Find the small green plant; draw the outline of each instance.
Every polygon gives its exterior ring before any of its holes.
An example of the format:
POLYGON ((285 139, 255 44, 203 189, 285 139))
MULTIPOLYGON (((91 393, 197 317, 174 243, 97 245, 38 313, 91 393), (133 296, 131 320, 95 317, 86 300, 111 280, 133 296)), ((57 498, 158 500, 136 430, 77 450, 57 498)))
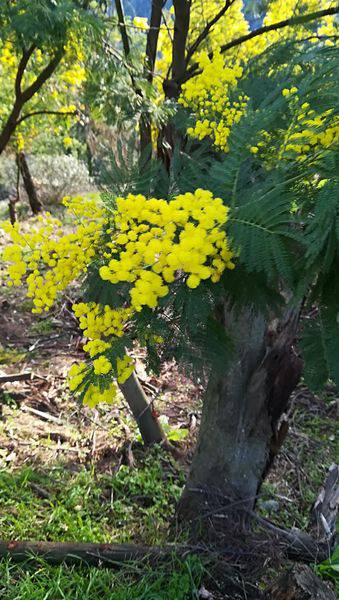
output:
POLYGON ((337 593, 339 590, 339 546, 337 546, 330 558, 315 566, 315 570, 318 575, 325 579, 331 580, 335 585, 337 593))
POLYGON ((35 323, 32 324, 31 328, 30 328, 33 333, 42 334, 48 334, 52 332, 54 328, 53 323, 53 322, 50 318, 47 318, 40 320, 35 323))
POLYGON ((6 348, 4 347, 0 344, 0 365, 3 364, 12 364, 21 362, 26 357, 26 353, 17 349, 6 348))

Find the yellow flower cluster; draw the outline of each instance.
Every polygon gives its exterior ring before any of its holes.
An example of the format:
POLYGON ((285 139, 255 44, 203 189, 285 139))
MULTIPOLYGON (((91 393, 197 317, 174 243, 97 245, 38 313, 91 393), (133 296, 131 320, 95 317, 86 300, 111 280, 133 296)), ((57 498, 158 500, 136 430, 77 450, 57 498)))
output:
MULTIPOLYGON (((122 337, 124 328, 133 311, 129 308, 112 309, 109 305, 102 305, 92 302, 90 303, 84 303, 74 304, 72 308, 75 315, 79 320, 79 324, 86 337, 91 338, 84 346, 84 350, 89 353, 91 358, 103 353, 114 345, 114 339, 109 342, 100 339, 103 338, 122 337)), ((118 383, 123 383, 130 375, 134 369, 134 364, 131 358, 127 354, 121 359, 117 357, 116 370, 118 383)), ((94 373, 97 375, 109 373, 113 368, 112 363, 104 356, 102 355, 93 361, 94 373)))
MULTIPOLYGON (((248 97, 239 97, 236 102, 230 102, 231 92, 236 92, 237 84, 242 75, 242 68, 250 60, 281 39, 301 39, 310 34, 307 24, 269 32, 221 54, 218 50, 222 44, 248 33, 250 28, 243 13, 243 0, 236 0, 212 29, 209 35, 191 59, 198 62, 201 73, 185 83, 182 88, 182 95, 179 102, 193 111, 195 115, 195 126, 188 128, 188 134, 201 140, 209 136, 216 146, 227 153, 228 149, 227 142, 232 126, 238 122, 246 110, 248 97), (209 58, 211 51, 213 56, 209 58)), ((262 24, 269 25, 297 15, 329 7, 331 4, 330 0, 271 0, 262 24)), ((212 19, 224 5, 220 0, 214 0, 208 3, 192 2, 189 43, 195 40, 204 24, 212 19)), ((171 59, 170 50, 171 44, 167 33, 161 32, 160 37, 163 55, 158 63, 161 71, 166 73, 171 59)), ((335 16, 331 16, 320 22, 316 35, 334 35, 336 26, 335 16)))
POLYGON ((311 108, 309 103, 305 102, 300 105, 297 87, 289 89, 285 88, 282 93, 292 105, 294 116, 291 124, 286 133, 281 152, 292 152, 298 154, 298 160, 303 160, 310 151, 318 150, 320 148, 327 148, 337 143, 339 132, 339 118, 333 114, 333 110, 330 109, 317 116, 315 110, 311 108))
MULTIPOLYGON (((101 339, 101 337, 108 337, 112 335, 120 338, 123 334, 123 330, 126 323, 131 314, 131 309, 113 309, 107 305, 103 306, 92 302, 90 303, 84 303, 74 304, 72 308, 75 315, 79 320, 79 324, 86 337, 90 338, 96 341, 101 339)), ((93 345, 88 348, 93 353, 96 347, 93 345)), ((102 351, 101 346, 99 351, 102 351)))
POLYGON ((89 385, 83 398, 83 403, 91 408, 95 408, 99 403, 113 404, 116 400, 117 394, 117 389, 116 385, 112 381, 107 388, 101 390, 97 385, 91 384, 89 385))
MULTIPOLYGON (((215 23, 210 33, 199 46, 192 58, 193 62, 200 62, 206 54, 206 52, 217 52, 220 47, 226 42, 239 37, 248 33, 250 29, 249 24, 246 19, 243 12, 244 5, 243 0, 234 0, 222 18, 215 23)), ((190 26, 188 36, 188 48, 192 45, 203 30, 206 24, 212 20, 224 5, 223 0, 210 0, 206 3, 199 0, 192 0, 190 16, 190 26)), ((159 47, 160 51, 156 65, 156 71, 161 73, 165 77, 171 64, 172 58, 172 30, 174 27, 174 9, 172 5, 170 13, 166 26, 161 27, 159 37, 159 47)), ((241 46, 230 52, 225 55, 225 64, 232 68, 239 65, 241 61, 249 58, 250 47, 247 42, 246 47, 241 46)), ((162 95, 161 79, 159 81, 159 94, 162 95)), ((255 43, 251 45, 255 48, 255 43)))
POLYGON ((113 360, 111 351, 116 339, 124 336, 124 329, 130 318, 145 306, 156 308, 160 299, 169 293, 169 285, 180 276, 188 287, 196 288, 203 279, 218 282, 225 268, 233 269, 232 254, 228 246, 225 228, 228 216, 228 209, 220 198, 216 198, 207 190, 198 189, 193 193, 182 194, 169 201, 132 195, 116 199, 116 207, 111 216, 99 204, 96 196, 65 198, 64 203, 69 214, 73 216, 73 228, 71 233, 64 233, 62 223, 48 214, 38 217, 27 233, 21 230, 19 224, 3 226, 13 242, 5 248, 3 257, 8 263, 9 285, 19 285, 25 275, 29 297, 33 298, 35 312, 49 309, 59 292, 78 276, 85 272, 93 259, 97 256, 103 263, 99 270, 101 278, 114 284, 129 282, 129 294, 123 307, 117 308, 93 302, 74 304, 73 310, 87 339, 84 349, 90 355, 88 364, 73 365, 69 375, 70 389, 82 394, 86 404, 93 406, 100 401, 113 401, 116 395, 115 387, 110 383, 113 373, 121 385, 133 372, 133 360, 126 354, 113 360))
POLYGON ((148 21, 147 18, 135 16, 133 19, 133 25, 137 28, 145 31, 149 29, 148 21))
POLYGON ((114 284, 124 281, 133 283, 130 293, 132 310, 140 311, 144 305, 155 309, 159 299, 169 292, 168 284, 174 281, 178 272, 189 275, 186 281, 188 287, 194 288, 198 286, 201 280, 210 278, 214 282, 218 281, 225 268, 233 269, 232 254, 228 247, 224 226, 227 220, 228 209, 220 198, 214 198, 211 192, 199 189, 192 193, 183 194, 168 202, 160 199, 148 199, 140 195, 129 195, 125 198, 116 198, 117 207, 113 239, 107 243, 112 256, 107 265, 100 267, 100 277, 114 284))
POLYGON ((195 126, 188 129, 188 134, 201 140, 209 135, 216 146, 227 152, 228 148, 227 142, 232 126, 240 120, 246 109, 248 97, 240 96, 237 101, 230 103, 229 98, 231 90, 236 88, 237 82, 241 78, 243 70, 241 66, 236 65, 232 68, 225 65, 224 57, 217 51, 210 61, 206 52, 201 55, 199 63, 202 73, 184 84, 179 102, 184 106, 190 108, 194 111, 196 120, 195 126))
POLYGON ((103 355, 93 361, 94 372, 97 376, 102 374, 104 375, 108 373, 112 370, 112 363, 103 355))
MULTIPOLYGON (((310 13, 323 9, 330 8, 334 4, 329 0, 303 0, 301 3, 300 0, 271 0, 268 10, 263 22, 264 27, 295 16, 310 13)), ((263 40, 259 38, 258 42, 263 50, 266 46, 287 38, 304 39, 308 33, 310 36, 310 31, 307 27, 307 22, 304 26, 295 27, 291 26, 280 30, 271 31, 263 36, 263 40)), ((334 34, 336 29, 336 15, 327 16, 325 20, 320 20, 318 28, 316 32, 317 36, 329 35, 330 36, 334 34)))
POLYGON ((123 384, 129 377, 130 376, 134 369, 134 365, 133 361, 130 356, 126 354, 121 360, 118 356, 117 361, 117 379, 120 384, 123 384))
MULTIPOLYGON (((101 390, 99 387, 93 384, 89 384, 85 392, 83 399, 83 403, 93 409, 98 403, 112 403, 115 401, 117 394, 117 389, 115 383, 110 383, 106 389, 101 390)), ((68 373, 68 383, 70 390, 79 392, 83 390, 84 386, 84 379, 88 373, 88 368, 85 362, 78 364, 73 364, 68 373)))
POLYGON ((69 211, 79 220, 72 233, 64 234, 61 222, 47 213, 37 218, 36 224, 32 225, 29 232, 21 232, 20 227, 17 223, 13 226, 7 221, 1 226, 9 235, 14 245, 6 247, 3 255, 3 259, 12 263, 8 269, 9 280, 8 285, 20 285, 23 276, 30 271, 26 281, 28 289, 27 296, 33 298, 34 312, 41 313, 44 309, 48 311, 54 302, 59 291, 63 290, 80 274, 87 271, 88 266, 95 254, 97 244, 99 240, 104 222, 103 210, 99 207, 94 197, 87 198, 79 197, 64 201, 69 211), (80 222, 84 216, 88 218, 80 222))

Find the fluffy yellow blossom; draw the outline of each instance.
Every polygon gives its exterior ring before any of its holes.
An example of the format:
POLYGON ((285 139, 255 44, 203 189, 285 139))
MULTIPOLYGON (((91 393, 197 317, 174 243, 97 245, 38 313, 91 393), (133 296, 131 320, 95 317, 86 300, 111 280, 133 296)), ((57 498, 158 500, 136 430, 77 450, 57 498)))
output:
POLYGON ((122 384, 126 381, 133 371, 134 369, 134 364, 132 358, 127 355, 125 355, 122 359, 118 358, 117 359, 117 379, 120 384, 122 384))
POLYGON ((94 360, 93 362, 94 372, 97 376, 102 374, 104 375, 108 373, 112 370, 112 363, 104 356, 100 356, 100 357, 94 360))
POLYGON ((188 129, 188 134, 201 140, 208 136, 212 139, 215 145, 224 151, 228 151, 227 142, 232 126, 240 120, 246 109, 248 97, 239 96, 236 102, 231 103, 229 99, 230 93, 234 89, 243 72, 242 66, 236 64, 232 67, 226 66, 223 55, 219 52, 215 52, 213 58, 209 59, 207 52, 201 54, 199 63, 202 73, 184 84, 179 102, 184 106, 193 110, 196 118, 195 126, 188 129))
POLYGON ((115 217, 114 237, 107 244, 114 255, 108 263, 100 268, 100 278, 113 284, 126 281, 133 285, 130 290, 131 308, 135 311, 140 311, 144 305, 154 309, 160 299, 169 293, 169 284, 181 273, 188 274, 187 285, 191 287, 197 287, 201 280, 210 278, 215 282, 219 280, 224 269, 233 267, 232 254, 228 247, 224 226, 227 220, 228 209, 220 198, 214 198, 210 191, 197 189, 194 193, 183 194, 168 202, 164 200, 129 194, 126 198, 116 198, 117 210, 115 217), (219 259, 217 263, 212 261, 219 259))
POLYGON ((71 391, 77 390, 82 383, 86 375, 87 367, 86 363, 82 362, 78 364, 73 364, 68 373, 68 384, 71 391))
MULTIPOLYGON (((179 102, 193 112, 195 120, 194 126, 188 128, 187 134, 200 140, 209 137, 215 146, 224 152, 228 152, 228 139, 232 128, 246 112, 249 98, 240 95, 235 101, 238 83, 242 76, 243 69, 250 60, 264 52, 267 48, 281 39, 302 39, 310 34, 307 24, 296 27, 290 27, 265 33, 221 54, 219 48, 224 44, 249 32, 251 28, 244 15, 244 3, 240 0, 236 0, 223 16, 214 26, 212 31, 192 57, 192 61, 198 63, 199 73, 182 85, 182 92, 179 102)), ((328 7, 332 4, 329 0, 271 0, 262 24, 269 25, 298 15, 328 7)), ((221 8, 221 1, 213 0, 209 2, 192 2, 188 47, 198 36, 205 23, 211 20, 221 8)), ((160 31, 160 44, 162 55, 158 62, 158 67, 163 73, 167 72, 171 59, 171 42, 168 32, 160 31)), ((316 35, 333 35, 336 28, 335 15, 321 21, 316 35)), ((288 97, 297 93, 297 87, 282 90, 283 95, 288 97)), ((295 74, 301 71, 301 65, 295 65, 295 74)))
POLYGON ((117 394, 117 389, 115 384, 111 383, 107 388, 102 390, 97 386, 93 384, 90 384, 85 393, 83 399, 83 403, 91 408, 95 408, 96 404, 103 403, 111 404, 115 402, 117 394))
POLYGON ((30 271, 26 281, 28 290, 27 296, 32 298, 35 306, 34 312, 39 313, 50 308, 54 302, 58 293, 66 288, 77 276, 87 271, 88 266, 95 254, 95 249, 100 237, 104 221, 103 211, 93 197, 86 198, 79 197, 65 201, 69 211, 77 219, 72 233, 64 234, 61 221, 47 213, 38 217, 28 233, 22 233, 18 222, 12 226, 8 221, 1 226, 8 233, 14 245, 6 249, 5 260, 12 263, 8 268, 9 284, 20 285, 23 275, 30 271), (89 217, 84 221, 83 216, 89 217))
POLYGON ((66 148, 67 148, 71 147, 73 143, 72 138, 68 137, 70 136, 65 136, 63 139, 63 143, 65 147, 66 148))

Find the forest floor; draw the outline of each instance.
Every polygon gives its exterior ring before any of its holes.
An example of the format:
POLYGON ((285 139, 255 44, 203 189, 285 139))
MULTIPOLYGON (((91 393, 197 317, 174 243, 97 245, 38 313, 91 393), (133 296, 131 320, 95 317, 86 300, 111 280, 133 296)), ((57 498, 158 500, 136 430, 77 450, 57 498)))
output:
MULTIPOLYGON (((128 542, 155 545, 163 545, 174 522, 175 506, 181 492, 194 447, 200 418, 202 386, 181 375, 174 364, 167 364, 159 377, 147 375, 142 369, 142 352, 136 352, 137 370, 145 390, 154 401, 154 407, 161 417, 169 438, 181 449, 184 459, 176 461, 160 447, 146 450, 142 447, 136 428, 121 398, 116 404, 92 410, 79 405, 68 393, 65 381, 70 364, 83 357, 81 333, 70 310, 72 299, 66 296, 52 312, 39 316, 31 314, 31 302, 24 297, 24 290, 0 286, 0 375, 30 372, 31 379, 0 384, 0 540, 44 540, 57 541, 128 542)), ((103 569, 52 567, 41 562, 38 568, 27 565, 17 566, 8 561, 0 562, 0 598, 7 600, 111 599, 116 600, 141 599, 232 598, 221 589, 208 596, 211 577, 207 565, 197 558, 189 557, 184 561, 173 556, 172 562, 154 571, 144 565, 131 565, 119 572, 103 569)), ((338 413, 338 399, 331 385, 321 397, 313 396, 302 383, 293 397, 293 415, 287 439, 270 475, 262 489, 257 505, 262 514, 281 525, 307 530, 310 510, 329 467, 335 460, 335 436, 338 413)), ((269 563, 265 576, 258 586, 263 589, 270 575, 269 563)))

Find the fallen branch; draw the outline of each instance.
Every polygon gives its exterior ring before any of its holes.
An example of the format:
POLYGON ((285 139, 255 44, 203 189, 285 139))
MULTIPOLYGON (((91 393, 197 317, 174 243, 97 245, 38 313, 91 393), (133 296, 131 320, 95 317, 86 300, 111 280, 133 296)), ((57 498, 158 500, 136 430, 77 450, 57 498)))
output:
POLYGON ((53 422, 60 425, 63 425, 63 421, 61 419, 50 414, 33 408, 28 406, 23 406, 22 409, 23 411, 31 413, 41 418, 42 419, 53 422))
POLYGON ((90 566, 112 568, 116 568, 127 562, 136 561, 145 561, 148 563, 154 563, 165 558, 170 558, 174 548, 166 548, 139 546, 124 544, 99 544, 93 543, 59 542, 0 541, 0 558, 10 558, 15 562, 24 562, 28 560, 33 560, 42 559, 49 564, 57 565, 60 564, 75 565, 84 563, 90 566))
POLYGON ((253 518, 265 528, 272 532, 279 546, 286 556, 292 560, 299 561, 305 563, 318 563, 329 558, 332 547, 330 542, 319 541, 311 536, 297 529, 287 530, 276 525, 269 520, 260 516, 253 512, 250 512, 250 516, 253 518))
POLYGON ((0 375, 0 384, 3 383, 20 381, 29 380, 33 377, 31 372, 24 372, 22 373, 4 375, 0 375))
POLYGON ((307 563, 308 562, 321 562, 329 558, 335 544, 336 531, 335 527, 339 504, 339 470, 338 466, 333 464, 329 469, 325 481, 311 512, 311 528, 312 535, 307 534, 297 529, 287 530, 276 525, 269 520, 258 515, 254 511, 249 514, 258 522, 273 533, 282 545, 282 548, 289 558, 307 563))

